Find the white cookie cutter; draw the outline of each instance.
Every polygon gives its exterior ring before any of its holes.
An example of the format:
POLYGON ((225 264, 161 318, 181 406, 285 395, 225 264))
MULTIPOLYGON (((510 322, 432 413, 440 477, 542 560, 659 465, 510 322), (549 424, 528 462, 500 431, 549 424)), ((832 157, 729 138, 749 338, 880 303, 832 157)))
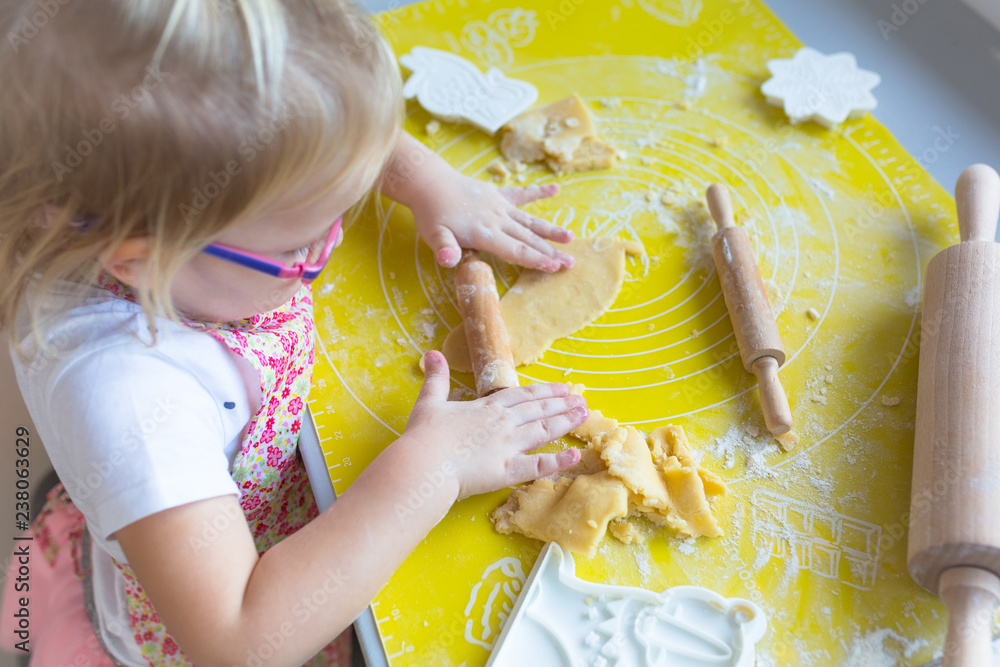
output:
POLYGON ((412 72, 402 88, 405 99, 417 98, 422 107, 435 117, 449 122, 468 123, 491 135, 512 119, 530 107, 538 98, 538 90, 531 84, 505 77, 499 69, 491 68, 484 74, 472 63, 452 53, 425 47, 414 47, 411 52, 400 57, 400 63, 412 72))
POLYGON ((859 118, 877 106, 877 101, 871 91, 881 80, 879 74, 859 68, 854 55, 846 52, 827 55, 805 46, 790 59, 772 59, 767 66, 773 76, 762 85, 761 90, 770 105, 783 107, 793 124, 812 120, 830 129, 849 118, 859 118))
POLYGON ((767 629, 767 618, 758 606, 743 599, 725 598, 705 588, 694 586, 679 586, 657 593, 639 588, 598 584, 577 579, 573 557, 554 542, 543 549, 495 645, 486 667, 524 667, 529 664, 557 667, 752 667, 755 661, 755 646, 767 629))

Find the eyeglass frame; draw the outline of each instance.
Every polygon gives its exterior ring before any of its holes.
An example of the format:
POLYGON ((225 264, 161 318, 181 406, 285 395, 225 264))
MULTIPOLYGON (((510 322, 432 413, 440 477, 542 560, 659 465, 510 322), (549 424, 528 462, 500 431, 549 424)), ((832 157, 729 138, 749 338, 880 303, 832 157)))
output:
MULTIPOLYGON (((224 244, 216 243, 209 244, 202 252, 229 262, 283 279, 300 279, 308 284, 321 273, 337 245, 338 238, 342 229, 342 215, 333 224, 317 262, 299 262, 289 265, 269 257, 224 244)), ((80 216, 72 221, 79 231, 85 232, 98 220, 91 216, 80 216)))
POLYGON ((303 261, 289 265, 269 257, 223 244, 217 243, 209 244, 202 252, 229 262, 283 279, 292 279, 297 278, 307 283, 318 277, 326 265, 333 251, 337 247, 343 220, 342 215, 334 222, 318 259, 315 263, 303 261))

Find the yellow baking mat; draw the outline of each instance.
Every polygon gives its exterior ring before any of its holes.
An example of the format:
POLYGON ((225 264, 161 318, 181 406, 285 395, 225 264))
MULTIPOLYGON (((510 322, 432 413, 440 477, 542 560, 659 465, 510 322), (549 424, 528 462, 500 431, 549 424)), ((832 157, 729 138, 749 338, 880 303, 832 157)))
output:
MULTIPOLYGON (((603 136, 623 152, 614 169, 554 177, 543 169, 529 168, 523 183, 560 182, 562 193, 532 210, 585 235, 614 234, 643 242, 649 258, 629 260, 627 282, 611 311, 587 328, 555 344, 539 363, 522 369, 522 381, 584 382, 590 406, 645 430, 670 423, 683 425, 707 467, 726 477, 731 493, 714 504, 727 536, 686 542, 662 534, 639 546, 625 546, 608 537, 595 559, 577 558, 582 578, 654 589, 691 583, 752 600, 766 609, 771 627, 759 647, 759 665, 922 664, 942 645, 945 608, 911 581, 905 564, 916 383, 921 275, 933 253, 957 240, 953 201, 879 123, 868 117, 829 131, 810 123, 795 128, 758 93, 770 58, 789 57, 801 45, 762 3, 752 0, 546 0, 518 6, 504 0, 438 0, 382 14, 376 20, 398 55, 420 45, 445 49, 538 86, 542 104, 576 92, 589 104, 603 136), (781 372, 802 442, 794 452, 782 454, 764 434, 753 377, 744 372, 706 243, 713 227, 694 197, 716 180, 729 184, 740 222, 748 228, 773 298, 788 359, 781 372), (680 206, 663 206, 656 197, 665 189, 676 192, 680 206)), ((449 270, 440 269, 415 233, 409 211, 387 202, 352 226, 315 291, 320 339, 312 405, 336 492, 342 492, 371 460, 401 433, 422 381, 416 360, 459 322, 449 270)), ((398 570, 372 604, 391 665, 481 665, 542 545, 525 537, 496 535, 487 516, 508 494, 504 491, 460 501, 398 570)), ((428 137, 426 112, 410 103, 405 127, 461 171, 488 181, 486 169, 498 156, 497 140, 468 127, 447 124, 428 137)), ((515 279, 518 270, 497 262, 501 292, 515 279)), ((455 375, 455 389, 471 386, 471 376, 455 375)))

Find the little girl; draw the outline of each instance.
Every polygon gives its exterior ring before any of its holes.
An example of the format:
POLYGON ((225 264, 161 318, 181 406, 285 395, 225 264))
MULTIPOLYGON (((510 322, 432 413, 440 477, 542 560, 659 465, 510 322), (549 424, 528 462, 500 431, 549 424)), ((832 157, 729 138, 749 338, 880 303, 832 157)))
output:
POLYGON ((585 421, 585 404, 560 384, 521 386, 472 402, 448 402, 449 370, 439 351, 425 354, 426 377, 402 437, 385 449, 328 511, 318 513, 296 446, 312 374, 314 329, 309 282, 319 274, 344 233, 343 219, 373 188, 411 208, 417 229, 443 266, 455 266, 462 247, 477 248, 526 266, 555 272, 573 261, 545 241, 567 242, 572 234, 516 208, 556 192, 555 186, 500 189, 459 174, 400 128, 400 78, 392 56, 372 25, 348 0, 20 0, 0 4, 0 82, 0 325, 10 331, 19 387, 62 484, 54 488, 30 532, 31 591, 17 592, 8 578, 2 627, 7 648, 26 639, 34 665, 328 665, 349 663, 344 632, 402 561, 458 499, 548 475, 576 463, 578 451, 525 455, 585 421), (11 626, 12 610, 30 595, 30 631, 11 626), (427 498, 414 512, 396 513, 418 486, 427 498))

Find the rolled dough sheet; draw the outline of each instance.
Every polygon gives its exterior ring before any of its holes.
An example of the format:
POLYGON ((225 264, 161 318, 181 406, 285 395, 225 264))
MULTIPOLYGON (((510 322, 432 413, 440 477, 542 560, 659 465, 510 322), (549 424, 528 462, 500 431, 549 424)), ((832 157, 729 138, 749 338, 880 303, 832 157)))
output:
MULTIPOLYGON (((552 244, 561 250, 573 256, 576 261, 572 268, 553 273, 530 270, 523 271, 516 282, 501 298, 500 303, 511 346, 515 367, 536 362, 556 339, 572 334, 600 317, 613 303, 623 283, 625 272, 625 255, 636 251, 620 239, 610 237, 576 238, 568 244, 552 244)), ((460 372, 473 372, 463 323, 448 334, 441 348, 451 369, 460 372)))

